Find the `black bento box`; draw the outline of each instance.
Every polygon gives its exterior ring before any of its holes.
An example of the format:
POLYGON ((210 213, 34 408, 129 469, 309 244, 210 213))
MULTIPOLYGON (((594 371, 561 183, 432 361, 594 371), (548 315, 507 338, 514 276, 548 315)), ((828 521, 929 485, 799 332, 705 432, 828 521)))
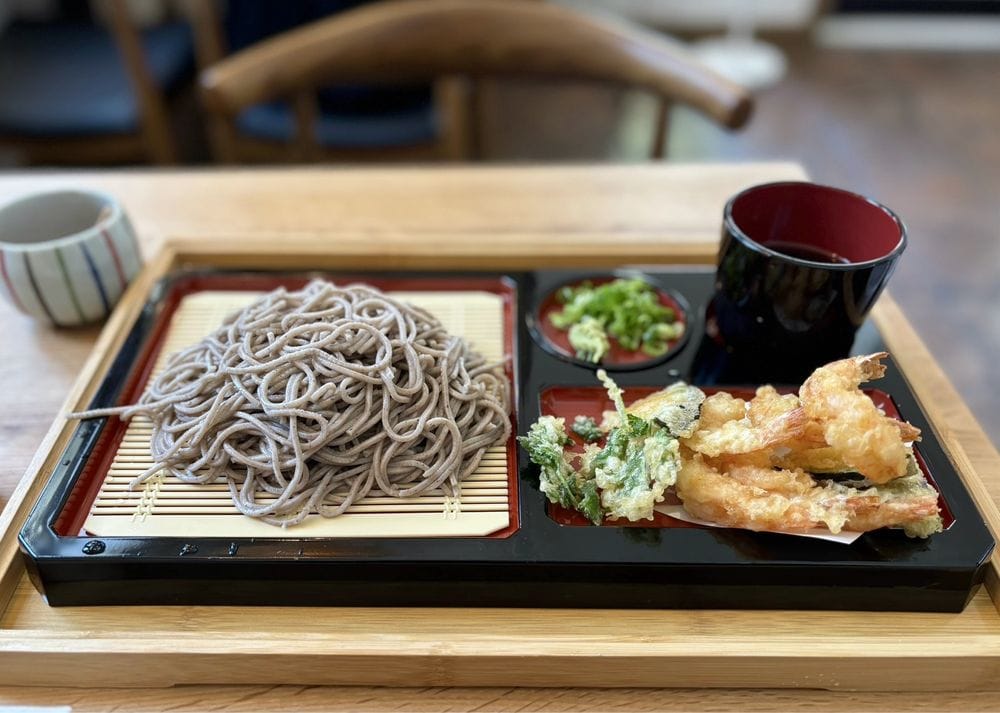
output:
MULTIPOLYGON (((871 532, 849 545, 778 534, 689 526, 575 526, 558 522, 538 485, 537 469, 512 443, 511 528, 494 536, 421 538, 297 538, 294 528, 255 538, 161 537, 91 537, 80 527, 101 479, 102 458, 117 427, 106 418, 80 423, 19 536, 32 580, 52 606, 125 604, 568 607, 585 608, 733 608, 961 611, 979 585, 995 542, 900 370, 890 362, 887 376, 875 385, 889 396, 900 414, 923 432, 918 453, 944 504, 948 529, 925 540, 910 539, 894 529, 871 532)), ((594 387, 594 371, 541 347, 531 327, 537 307, 556 287, 584 276, 571 272, 373 274, 179 273, 158 286, 106 375, 91 407, 114 405, 139 389, 172 308, 183 294, 204 289, 258 289, 263 285, 299 285, 308 277, 393 282, 492 281, 509 293, 511 366, 515 385, 515 424, 520 435, 539 417, 541 393, 552 387, 594 387)), ((662 386, 682 377, 708 383, 702 317, 713 286, 711 270, 677 268, 642 272, 651 283, 683 298, 687 314, 687 342, 647 368, 630 368, 613 374, 621 387, 662 386)), ((874 325, 866 324, 856 338, 855 354, 885 349, 874 325)))

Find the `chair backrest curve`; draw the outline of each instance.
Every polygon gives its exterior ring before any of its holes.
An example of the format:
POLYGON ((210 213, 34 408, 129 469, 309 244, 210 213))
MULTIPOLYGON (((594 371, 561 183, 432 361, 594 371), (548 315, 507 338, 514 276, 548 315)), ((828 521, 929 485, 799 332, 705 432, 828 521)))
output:
POLYGON ((753 101, 747 91, 705 67, 667 39, 633 25, 580 13, 560 6, 505 0, 397 0, 366 6, 287 32, 237 53, 208 68, 201 76, 202 89, 209 109, 230 116, 255 103, 298 95, 312 88, 331 84, 418 81, 457 75, 476 77, 499 76, 580 79, 645 89, 667 100, 688 105, 726 127, 739 128, 748 120, 753 101))

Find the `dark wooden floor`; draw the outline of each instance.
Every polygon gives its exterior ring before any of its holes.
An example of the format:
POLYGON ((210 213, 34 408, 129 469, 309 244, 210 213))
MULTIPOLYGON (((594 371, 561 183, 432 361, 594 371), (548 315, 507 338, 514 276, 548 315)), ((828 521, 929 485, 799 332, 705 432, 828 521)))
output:
MULTIPOLYGON (((758 110, 750 126, 739 135, 700 131, 694 146, 680 144, 682 157, 709 160, 795 159, 804 165, 813 179, 867 193, 897 211, 908 225, 911 241, 890 287, 996 444, 1000 439, 1000 224, 1000 54, 881 53, 820 50, 804 45, 788 46, 790 75, 778 85, 760 93, 758 110)), ((630 104, 614 93, 576 88, 539 90, 521 87, 501 91, 503 120, 495 120, 490 144, 498 158, 615 158, 615 111, 630 104)))

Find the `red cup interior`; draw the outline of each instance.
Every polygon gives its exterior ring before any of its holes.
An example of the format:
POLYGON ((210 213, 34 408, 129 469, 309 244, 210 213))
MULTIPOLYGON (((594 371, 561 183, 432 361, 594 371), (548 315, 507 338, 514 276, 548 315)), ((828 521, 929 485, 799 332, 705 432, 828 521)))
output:
MULTIPOLYGON (((748 239, 765 246, 777 244, 784 246, 792 244, 818 249, 823 254, 838 256, 851 263, 867 262, 886 257, 899 247, 905 236, 901 223, 888 209, 860 195, 839 189, 808 183, 776 183, 751 188, 736 196, 730 204, 728 218, 748 239)), ((775 251, 785 252, 775 245, 775 251)), ((810 258, 798 254, 792 256, 810 258)))

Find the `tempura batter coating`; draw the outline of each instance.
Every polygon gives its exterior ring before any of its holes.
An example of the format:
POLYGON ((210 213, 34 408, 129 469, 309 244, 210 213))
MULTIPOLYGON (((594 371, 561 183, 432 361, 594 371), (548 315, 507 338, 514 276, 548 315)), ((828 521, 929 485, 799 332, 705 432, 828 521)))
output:
POLYGON ((739 466, 722 473, 710 465, 697 453, 683 459, 683 465, 677 477, 676 491, 686 510, 696 517, 725 526, 749 529, 793 532, 825 527, 835 534, 843 530, 864 532, 885 527, 901 527, 911 535, 925 537, 941 530, 937 493, 916 470, 886 486, 869 487, 866 482, 840 483, 829 481, 817 482, 805 471, 739 466))
POLYGON ((676 491, 686 510, 696 517, 725 526, 755 530, 802 531, 825 526, 835 533, 842 530, 850 514, 845 495, 818 487, 809 475, 801 471, 778 471, 750 466, 737 467, 724 474, 708 465, 699 454, 685 458, 676 483, 676 491))
POLYGON ((899 422, 883 413, 859 387, 861 383, 883 376, 886 368, 881 361, 888 353, 881 353, 844 359, 819 368, 804 382, 799 392, 803 408, 808 417, 821 425, 825 440, 847 466, 846 470, 858 472, 874 483, 885 483, 906 473, 909 450, 902 439, 904 431, 911 441, 919 435, 919 431, 908 424, 903 428, 899 422))
POLYGON ((707 398, 702 405, 701 416, 698 429, 688 438, 683 440, 683 444, 693 451, 709 457, 728 456, 759 453, 805 438, 809 420, 804 410, 798 406, 797 398, 780 396, 772 387, 761 387, 752 401, 748 403, 725 392, 719 392, 707 398))

